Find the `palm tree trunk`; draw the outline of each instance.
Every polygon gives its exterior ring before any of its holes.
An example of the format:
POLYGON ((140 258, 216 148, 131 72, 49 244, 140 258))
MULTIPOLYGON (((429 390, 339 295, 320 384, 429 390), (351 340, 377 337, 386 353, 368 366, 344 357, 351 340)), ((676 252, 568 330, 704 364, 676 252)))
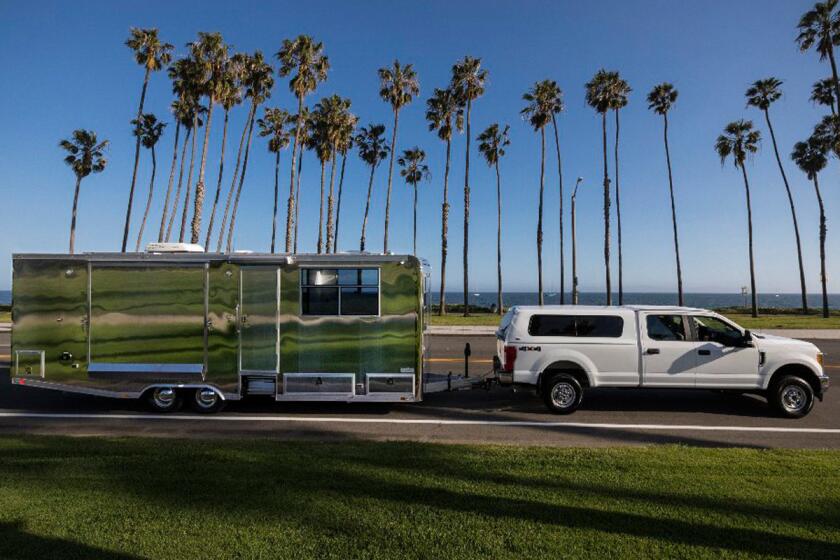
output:
POLYGON ((415 181, 413 184, 413 224, 413 255, 416 256, 417 254, 416 246, 417 238, 417 206, 418 198, 417 185, 415 181))
POLYGON ((497 180, 497 281, 497 314, 503 315, 503 300, 502 277, 501 250, 501 234, 502 214, 501 191, 501 185, 498 158, 495 163, 495 167, 497 180))
POLYGON ((814 174, 813 179, 815 190, 817 196, 820 213, 820 227, 819 231, 820 245, 821 280, 822 296, 822 318, 829 318, 829 311, 827 287, 826 266, 826 259, 825 246, 827 231, 824 205, 819 186, 817 174, 814 174))
POLYGON ((388 253, 388 243, 390 219, 390 204, 392 188, 393 169, 395 154, 395 144, 397 135, 399 111, 395 109, 394 112, 394 126, 390 151, 388 182, 386 198, 385 219, 384 233, 383 252, 388 253))
POLYGON ((780 157, 774 132, 769 116, 769 110, 765 108, 764 113, 767 125, 770 133, 776 159, 785 187, 789 202, 794 229, 799 269, 800 277, 801 297, 803 313, 807 313, 808 309, 805 275, 800 237, 794 200, 792 194, 780 157))
POLYGON ((303 116, 303 95, 298 95, 298 117, 296 125, 295 138, 293 147, 292 162, 290 173, 290 184, 289 199, 287 205, 287 214, 286 233, 285 250, 288 254, 292 248, 292 242, 293 220, 296 215, 295 210, 295 181, 297 169, 295 163, 297 160, 300 143, 300 133, 303 128, 304 123, 303 116))
POLYGON ((80 190, 81 177, 77 176, 77 179, 75 187, 71 218, 71 223, 69 241, 69 253, 74 254, 75 234, 77 214, 77 209, 80 190))
POLYGON ((154 146, 151 148, 152 164, 152 172, 146 206, 139 230, 135 250, 135 252, 140 252, 143 236, 153 197, 154 186, 156 171, 156 154, 154 146))
POLYGON ((334 231, 334 181, 337 162, 336 161, 336 148, 334 144, 332 147, 332 158, 330 176, 327 211, 326 248, 326 253, 331 253, 333 249, 334 231))
POLYGON ((360 251, 365 252, 366 236, 366 228, 368 220, 374 176, 376 166, 374 163, 371 168, 364 215, 363 220, 360 241, 360 251))
POLYGON ((603 154, 603 167, 604 171, 603 188, 604 190, 603 195, 604 199, 603 203, 604 231, 604 251, 605 273, 606 306, 612 305, 610 266, 610 183, 608 175, 607 145, 606 124, 606 110, 602 114, 602 132, 603 154))
POLYGON ((226 250, 228 253, 232 252, 233 236, 235 228, 235 222, 238 210, 238 206, 243 188, 247 167, 254 124, 256 116, 256 103, 254 106, 248 128, 248 134, 239 182, 233 208, 231 215, 231 219, 228 234, 226 250))
POLYGON ((740 163, 741 168, 745 185, 748 219, 748 232, 749 254, 751 293, 752 317, 758 317, 758 312, 754 261, 753 238, 752 216, 751 207, 750 190, 747 176, 744 164, 740 163))
POLYGON ((670 201, 671 205, 673 234, 676 262, 676 266, 678 290, 678 306, 684 306, 684 300, 682 275, 677 223, 674 189, 670 156, 668 136, 668 122, 667 113, 664 116, 664 141, 669 182, 670 201))
POLYGON ((554 133, 556 151, 558 167, 559 189, 559 232, 560 254, 560 305, 565 304, 565 266, 564 221, 564 194, 563 187, 562 164, 559 140, 558 128, 556 122, 556 116, 552 113, 552 121, 554 133))
POLYGON ((544 128, 541 128, 541 154, 540 177, 540 186, 538 212, 537 231, 536 235, 538 274, 538 303, 540 306, 544 305, 543 274, 542 259, 543 228, 542 230, 543 216, 544 182, 545 166, 545 133, 544 128))
POLYGON ((620 129, 619 116, 619 110, 615 109, 615 142, 614 147, 615 169, 616 208, 617 218, 618 267, 618 304, 623 306, 623 266, 621 214, 620 202, 619 165, 619 133, 620 129))
POLYGON ((439 315, 446 315, 446 300, 445 296, 446 274, 446 266, 448 250, 448 219, 450 207, 448 200, 448 179, 450 168, 451 142, 451 138, 447 138, 446 149, 446 157, 444 179, 444 185, 442 209, 442 228, 441 251, 441 279, 440 284, 439 315))
POLYGON ((321 160, 320 196, 319 222, 319 226, 317 246, 317 253, 320 254, 323 252, 324 246, 323 232, 324 226, 324 198, 325 176, 325 170, 326 164, 325 160, 321 160))
POLYGON ((189 143, 192 131, 192 127, 187 129, 187 132, 182 147, 179 168, 179 177, 171 212, 169 214, 169 219, 164 240, 169 243, 175 218, 177 214, 180 200, 180 195, 182 188, 186 150, 189 143))
POLYGON ((209 252, 211 237, 215 219, 215 215, 221 193, 224 164, 229 117, 229 109, 224 110, 223 135, 221 149, 217 186, 212 207, 206 236, 205 247, 205 252, 209 252))
POLYGON ((210 94, 209 98, 207 118, 200 162, 198 182, 197 181, 194 203, 194 209, 191 230, 191 243, 198 243, 200 234, 203 205, 206 190, 205 181, 205 173, 210 134, 214 104, 214 96, 210 94))
POLYGON ((158 238, 158 242, 163 242, 165 230, 166 221, 174 179, 175 171, 178 158, 178 148, 181 124, 176 118, 176 130, 173 151, 173 155, 169 179, 164 202, 158 238))
POLYGON ((833 46, 828 50, 828 54, 835 88, 836 101, 840 102, 840 80, 838 77, 838 73, 835 59, 833 46))
POLYGON ((179 242, 183 244, 185 236, 191 189, 191 182, 194 169, 194 164, 196 145, 197 131, 196 126, 193 126, 194 132, 192 139, 190 160, 189 164, 188 175, 185 192, 185 197, 183 210, 181 218, 181 224, 179 236, 179 242))
POLYGON ((275 155, 274 199, 272 219, 271 253, 274 254, 275 252, 276 232, 279 191, 279 173, 280 151, 278 150, 275 155))
MULTIPOLYGON (((139 134, 136 134, 135 153, 132 177, 126 214, 126 218, 124 228, 124 233, 121 251, 124 252, 126 251, 133 202, 139 159, 141 138, 139 134)), ((139 129, 141 116, 142 118, 144 104, 150 73, 148 66, 145 71, 139 106, 138 108, 136 129, 139 129)))
POLYGON ((250 124, 255 114, 256 109, 255 104, 252 103, 242 132, 230 188, 227 195, 225 208, 222 221, 220 227, 217 245, 217 252, 221 252, 223 243, 225 238, 227 223, 234 191, 236 190, 236 183, 240 168, 242 155, 250 124))
POLYGON ((302 149, 298 159, 298 169, 296 181, 295 204, 294 233, 294 246, 293 251, 296 255, 298 251, 298 238, 300 205, 300 186, 302 173, 303 153, 302 149))
POLYGON ((333 246, 333 251, 334 253, 338 252, 338 243, 340 219, 340 215, 345 168, 346 160, 346 151, 342 158, 338 191, 338 195, 336 211, 335 232, 335 236, 333 246))
POLYGON ((471 99, 467 99, 466 137, 465 164, 464 199, 464 217, 463 232, 464 236, 463 251, 463 265, 464 309, 463 316, 469 316, 469 271, 468 267, 469 235, 470 199, 469 175, 471 124, 471 99))

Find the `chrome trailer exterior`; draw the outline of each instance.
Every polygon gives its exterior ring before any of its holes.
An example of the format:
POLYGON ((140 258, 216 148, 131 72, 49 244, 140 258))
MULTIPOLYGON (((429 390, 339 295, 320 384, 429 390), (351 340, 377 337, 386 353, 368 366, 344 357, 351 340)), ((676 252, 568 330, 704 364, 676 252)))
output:
POLYGON ((12 382, 21 385, 120 398, 156 397, 164 411, 170 397, 190 396, 199 410, 213 411, 220 403, 255 394, 271 395, 279 401, 413 402, 423 398, 425 295, 428 284, 428 267, 413 256, 360 254, 306 255, 172 253, 94 254, 73 255, 14 255, 12 300, 12 382))

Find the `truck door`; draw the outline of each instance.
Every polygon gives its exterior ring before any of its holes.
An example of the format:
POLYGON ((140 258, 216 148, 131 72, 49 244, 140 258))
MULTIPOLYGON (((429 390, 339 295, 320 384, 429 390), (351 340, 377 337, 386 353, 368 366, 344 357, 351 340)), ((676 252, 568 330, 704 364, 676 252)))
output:
POLYGON ((269 266, 241 266, 239 322, 240 340, 240 355, 239 368, 241 373, 253 373, 276 374, 279 370, 278 339, 278 281, 279 271, 277 267, 269 266))
POLYGON ((759 367, 759 353, 755 347, 744 347, 741 343, 743 332, 733 325, 717 317, 709 315, 692 315, 691 319, 698 341, 698 360, 696 382, 696 387, 735 388, 752 388, 760 386, 759 367))
POLYGON ((643 367, 642 385, 654 387, 693 387, 695 383, 695 373, 697 362, 697 342, 691 339, 687 316, 680 314, 658 314, 653 313, 641 315, 641 347, 643 367))

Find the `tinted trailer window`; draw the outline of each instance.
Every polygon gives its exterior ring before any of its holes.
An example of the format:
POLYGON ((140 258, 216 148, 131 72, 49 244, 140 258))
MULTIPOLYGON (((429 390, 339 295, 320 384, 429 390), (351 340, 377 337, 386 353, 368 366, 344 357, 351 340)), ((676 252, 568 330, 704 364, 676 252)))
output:
POLYGON ((528 330, 529 335, 534 336, 586 337, 617 338, 622 337, 624 322, 622 318, 617 316, 596 316, 554 315, 533 315, 530 320, 528 330))

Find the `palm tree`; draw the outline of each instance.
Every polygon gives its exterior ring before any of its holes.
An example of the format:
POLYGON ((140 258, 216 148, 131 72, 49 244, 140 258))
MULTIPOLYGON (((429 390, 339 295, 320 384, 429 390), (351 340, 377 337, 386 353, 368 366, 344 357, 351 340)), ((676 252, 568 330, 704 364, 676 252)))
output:
POLYGON ((505 155, 505 149, 510 143, 508 134, 510 126, 506 125, 501 131, 498 124, 494 123, 484 130, 477 138, 479 142, 479 151, 484 157, 488 165, 495 168, 497 183, 497 311, 498 315, 503 315, 502 280, 501 249, 501 225, 502 221, 501 184, 499 165, 499 158, 505 155))
POLYGON ((545 127, 550 121, 552 117, 550 106, 553 95, 548 86, 548 81, 536 82, 533 87, 523 95, 523 99, 527 104, 520 112, 523 118, 528 120, 535 131, 539 131, 541 140, 540 175, 540 183, 537 228, 536 236, 538 276, 538 300, 540 306, 544 304, 543 276, 542 255, 543 233, 544 184, 545 170, 545 127))
POLYGON ((181 122, 188 129, 182 149, 178 183, 166 233, 166 242, 170 240, 175 217, 178 211, 184 168, 187 144, 190 144, 190 153, 184 203, 181 217, 179 242, 183 242, 186 225, 186 220, 190 195, 192 174, 194 166, 194 159, 196 144, 196 133, 203 125, 202 115, 206 114, 206 108, 198 103, 197 98, 188 113, 188 122, 181 122))
POLYGON ((564 106, 562 98, 563 93, 554 80, 543 80, 544 102, 544 107, 551 116, 555 142, 556 155, 558 168, 559 192, 559 233, 560 255, 560 305, 565 304, 565 265, 564 220, 564 196, 561 153, 560 149, 558 128, 556 119, 556 115, 564 110, 564 106))
POLYGON ((404 151, 402 156, 398 159, 398 163, 402 168, 399 174, 405 178, 406 182, 413 186, 414 195, 413 202, 413 255, 417 255, 417 209, 418 203, 417 184, 422 180, 429 180, 431 176, 429 170, 428 166, 424 163, 426 155, 423 150, 415 146, 416 147, 404 151))
POLYGON ((452 78, 450 87, 456 92, 456 96, 466 108, 466 139, 465 162, 464 203, 464 241, 463 248, 464 316, 469 316, 469 275, 468 263, 469 241, 470 193, 469 179, 470 161, 471 114, 472 102, 484 93, 488 72, 481 68, 481 59, 468 56, 466 56, 452 67, 452 78))
POLYGON ((74 254, 75 231, 78 202, 81 180, 92 173, 98 173, 104 170, 107 162, 103 153, 108 144, 107 139, 99 143, 95 132, 77 128, 72 134, 72 140, 65 139, 60 141, 59 146, 67 152, 64 162, 71 167, 76 177, 72 210, 69 243, 69 253, 74 254))
MULTIPOLYGON (((298 106, 296 130, 302 130, 305 122, 304 99, 306 95, 315 91, 319 82, 326 80, 329 64, 328 58, 323 52, 323 43, 315 42, 310 36, 300 35, 293 40, 285 39, 280 49, 276 55, 281 64, 278 72, 280 76, 284 77, 296 72, 290 81, 289 87, 291 91, 298 99, 298 106)), ((287 212, 286 237, 285 249, 288 254, 292 248, 292 230, 295 213, 295 179, 301 135, 296 133, 292 158, 289 198, 287 212)))
MULTIPOLYGON (((205 106, 200 106, 201 108, 194 113, 193 131, 190 150, 190 154, 184 200, 184 202, 181 214, 181 219, 179 235, 179 243, 183 243, 186 235, 187 223, 192 186, 197 139, 198 129, 202 127, 206 123, 199 118, 199 114, 207 114, 208 110, 205 106)), ((199 88, 201 84, 196 84, 199 88)))
POLYGON ((571 198, 571 216, 572 250, 572 305, 579 305, 579 284, 577 272, 577 254, 576 231, 576 200, 578 188, 583 179, 582 177, 578 177, 575 184, 571 198))
POLYGON ((453 130, 463 131, 463 108, 455 91, 451 88, 440 89, 436 88, 431 98, 427 100, 426 118, 429 122, 429 131, 437 131, 439 138, 446 142, 446 152, 442 212, 441 253, 441 273, 439 307, 439 315, 446 315, 445 287, 446 281, 446 264, 448 253, 448 218, 450 206, 448 200, 448 181, 451 158, 451 143, 453 130))
POLYGON ((172 82, 172 90, 177 98, 171 105, 172 111, 178 125, 176 129, 176 140, 173 157, 173 165, 162 215, 159 241, 169 240, 177 211, 182 187, 186 150, 196 124, 201 121, 196 113, 204 110, 199 104, 199 92, 198 83, 200 71, 192 59, 187 57, 178 60, 169 67, 168 74, 172 82), (177 158, 177 146, 178 130, 182 127, 186 129, 186 133, 182 147, 180 159, 178 183, 171 212, 168 204, 174 177, 174 163, 177 158), (165 225, 168 220, 168 226, 165 225))
POLYGON ((800 277, 801 298, 803 312, 807 313, 808 308, 804 268, 799 230, 794 200, 792 194, 779 153, 775 135, 769 115, 769 106, 782 96, 780 89, 782 82, 774 77, 755 81, 746 91, 747 105, 758 108, 764 113, 765 119, 771 138, 777 163, 781 174, 788 198, 794 229, 800 277))
POLYGON ((353 147, 355 130, 358 123, 359 118, 351 113, 347 112, 343 121, 339 136, 339 140, 337 144, 337 152, 342 155, 342 159, 338 191, 333 249, 334 253, 338 252, 338 243, 343 187, 347 154, 353 147))
POLYGON ((205 185, 205 171, 214 104, 220 100, 225 80, 225 69, 229 60, 229 48, 224 42, 221 34, 217 32, 212 33, 200 32, 198 40, 188 45, 192 56, 201 68, 203 76, 204 93, 208 98, 208 113, 204 133, 204 137, 199 166, 199 173, 195 191, 193 217, 191 227, 191 243, 199 243, 203 205, 206 190, 205 185))
POLYGON ((287 128, 290 123, 290 116, 287 111, 277 108, 265 108, 265 118, 257 120, 261 137, 269 137, 268 151, 275 154, 274 195, 274 205, 272 219, 271 253, 275 253, 276 231, 277 214, 279 195, 279 173, 280 151, 288 147, 290 140, 290 134, 287 128))
POLYGON ((327 207, 326 244, 326 253, 334 252, 335 230, 335 193, 334 188, 338 154, 342 148, 347 146, 348 136, 352 139, 352 134, 358 118, 349 111, 351 104, 351 100, 335 95, 323 99, 316 107, 316 111, 323 112, 323 120, 325 139, 329 144, 329 150, 331 157, 331 166, 327 207))
POLYGON ((831 78, 827 78, 816 81, 813 85, 810 100, 814 103, 830 107, 832 115, 836 115, 837 104, 837 100, 835 96, 835 91, 834 84, 831 78))
POLYGON ((384 158, 388 156, 390 149, 384 138, 385 130, 385 124, 371 124, 366 127, 362 127, 359 133, 355 138, 355 142, 358 147, 359 156, 370 168, 370 175, 363 221, 360 239, 360 251, 365 252, 366 236, 366 228, 368 220, 375 170, 384 158))
POLYGON ((753 122, 744 120, 730 122, 724 129, 724 133, 717 138, 715 145, 715 149, 721 159, 722 165, 730 155, 736 167, 741 169, 745 186, 748 222, 748 232, 750 271, 752 313, 753 318, 758 316, 753 247, 753 232, 749 182, 745 167, 745 161, 748 154, 753 154, 757 152, 760 139, 760 132, 753 129, 753 122))
POLYGON ((668 113, 677 99, 678 92, 671 83, 664 82, 655 86, 648 95, 647 100, 649 104, 648 108, 663 116, 664 129, 663 136, 668 174, 674 244, 676 264, 678 295, 678 306, 684 306, 684 300, 681 264, 677 223, 673 179, 668 138, 668 113))
POLYGON ((819 186, 818 175, 827 165, 827 154, 829 147, 820 141, 820 137, 812 136, 805 142, 796 142, 791 157, 798 166, 813 182, 818 202, 820 214, 820 224, 819 229, 822 298, 822 317, 829 318, 826 270, 826 259, 825 244, 827 231, 824 205, 819 186))
POLYGON ((820 60, 824 61, 827 57, 831 68, 834 91, 836 99, 840 99, 840 83, 834 53, 834 46, 840 44, 840 14, 837 9, 837 0, 826 0, 822 2, 817 2, 812 10, 805 13, 798 24, 799 34, 796 39, 801 52, 805 52, 814 47, 820 56, 820 60))
POLYGON ((606 117, 607 112, 610 108, 611 92, 610 87, 610 73, 601 68, 586 85, 586 101, 602 118, 603 169, 603 193, 604 245, 605 280, 606 304, 611 305, 612 301, 610 264, 610 181, 608 171, 607 150, 606 117))
POLYGON ((608 85, 610 92, 609 104, 615 115, 615 132, 614 155, 615 166, 614 170, 615 180, 618 257, 618 304, 623 306, 623 251, 621 217, 619 171, 619 134, 620 130, 619 113, 620 109, 626 106, 628 102, 628 96, 632 89, 627 82, 620 77, 618 72, 609 72, 608 85))
MULTIPOLYGON (((303 150, 308 147, 309 141, 309 134, 312 128, 311 116, 307 107, 304 107, 303 125, 299 130, 296 126, 293 133, 300 136, 299 144, 301 148, 297 163, 298 168, 297 173, 295 189, 295 202, 294 229, 293 236, 294 240, 293 245, 293 253, 298 253, 298 242, 299 220, 300 208, 301 204, 300 199, 300 186, 302 173, 303 155, 303 150)), ((294 119, 296 123, 298 118, 296 115, 294 119)))
POLYGON ((139 230, 135 248, 135 252, 139 252, 145 227, 153 198, 154 186, 156 171, 156 156, 155 147, 163 133, 166 124, 158 121, 154 114, 149 113, 142 115, 142 119, 139 123, 131 122, 134 124, 136 133, 141 135, 141 142, 143 147, 150 150, 152 161, 152 170, 147 201, 143 217, 139 230))
POLYGON ((392 188, 393 167, 395 154, 395 145, 397 136, 399 115, 401 109, 413 100, 415 96, 419 95, 419 83, 412 64, 403 65, 396 59, 392 66, 380 68, 378 74, 380 81, 380 89, 379 94, 382 99, 391 105, 394 115, 394 124, 391 141, 387 191, 386 198, 383 252, 388 253, 388 245, 390 218, 390 204, 392 188))
POLYGON ((239 202, 243 188, 248 164, 252 135, 258 107, 269 98, 274 84, 273 69, 265 60, 261 51, 257 50, 253 55, 245 59, 243 74, 243 85, 245 89, 245 97, 251 100, 250 122, 248 126, 247 142, 245 148, 243 160, 229 227, 226 250, 229 254, 232 250, 233 237, 239 202))
POLYGON ((328 113, 323 103, 317 103, 313 108, 309 123, 310 129, 308 133, 308 143, 307 148, 314 151, 320 163, 321 170, 320 175, 320 196, 319 221, 317 247, 317 253, 320 254, 324 252, 325 245, 324 234, 325 179, 325 173, 327 162, 332 160, 331 145, 326 133, 328 113))
POLYGON ((221 193, 229 115, 231 109, 242 102, 242 93, 241 82, 244 70, 243 58, 234 55, 225 64, 219 84, 218 99, 224 110, 223 133, 221 146, 217 184, 205 240, 205 252, 209 251, 216 211, 221 193))
MULTIPOLYGON (((131 28, 129 37, 125 43, 134 53, 135 61, 145 69, 143 82, 136 120, 138 123, 142 116, 147 88, 151 72, 160 70, 169 64, 174 46, 168 43, 162 43, 158 36, 158 29, 154 28, 145 29, 137 28, 131 28)), ((136 138, 134 162, 121 251, 125 253, 127 244, 139 158, 141 138, 134 130, 136 138)))

